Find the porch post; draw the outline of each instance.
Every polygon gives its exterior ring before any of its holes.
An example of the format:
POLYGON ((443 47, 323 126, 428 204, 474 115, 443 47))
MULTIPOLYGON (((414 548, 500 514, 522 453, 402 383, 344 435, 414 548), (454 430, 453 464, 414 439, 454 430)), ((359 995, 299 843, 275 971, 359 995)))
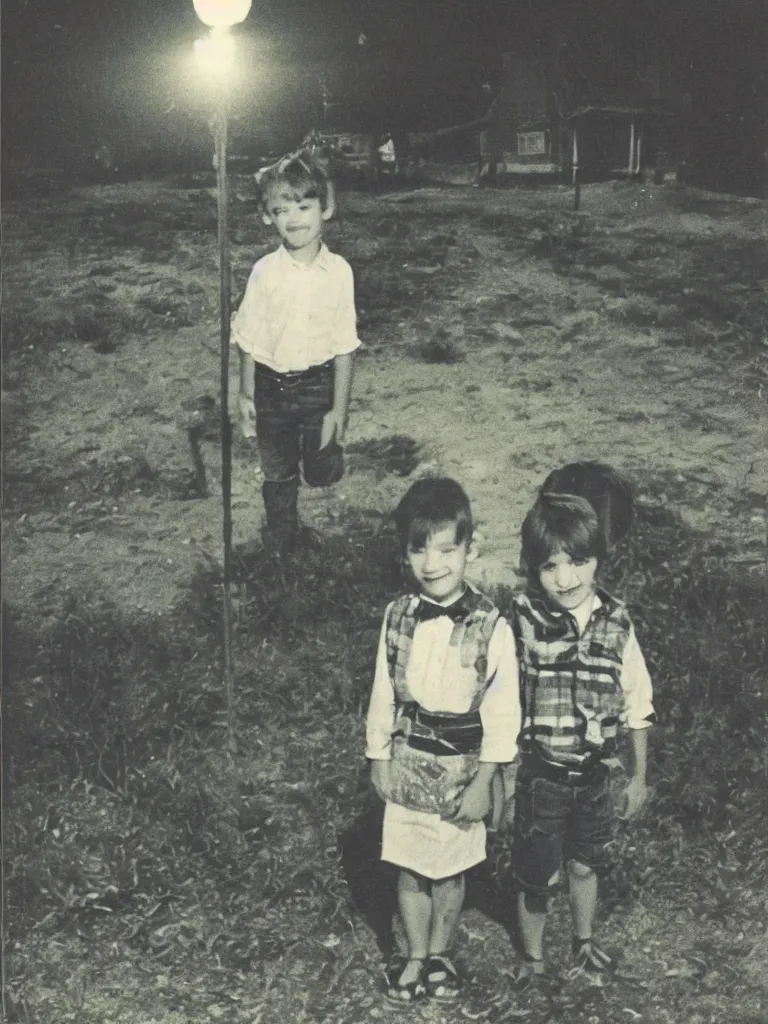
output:
POLYGON ((575 188, 574 199, 574 210, 578 210, 580 203, 580 188, 579 165, 578 137, 576 124, 574 123, 573 131, 572 152, 572 180, 575 188))
POLYGON ((629 158, 628 159, 628 175, 631 177, 633 173, 635 154, 635 124, 633 120, 630 124, 629 158))

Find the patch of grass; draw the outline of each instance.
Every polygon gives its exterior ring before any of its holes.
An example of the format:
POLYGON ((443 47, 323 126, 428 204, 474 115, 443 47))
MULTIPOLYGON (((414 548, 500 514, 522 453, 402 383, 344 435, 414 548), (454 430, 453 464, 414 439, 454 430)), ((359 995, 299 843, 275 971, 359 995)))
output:
POLYGON ((161 294, 140 295, 135 303, 139 308, 148 310, 159 318, 162 324, 169 327, 188 326, 193 322, 187 303, 174 295, 172 290, 164 290, 161 294))
POLYGON ((368 330, 404 319, 411 310, 411 305, 420 287, 430 287, 427 281, 416 283, 410 281, 403 275, 401 266, 402 260, 399 256, 391 256, 386 259, 365 260, 358 258, 349 259, 355 275, 356 289, 356 305, 361 329, 368 330))
MULTIPOLYGON (((445 209, 440 205, 432 206, 427 203, 408 204, 408 218, 425 222, 437 222, 443 226, 446 218, 445 209)), ((464 220, 471 221, 475 218, 477 211, 476 205, 472 203, 457 202, 451 206, 450 212, 451 218, 455 223, 464 220)))
POLYGON ((381 218, 374 223, 371 228, 373 235, 379 238, 405 238, 409 236, 411 232, 411 225, 409 219, 399 214, 394 213, 390 213, 386 216, 381 218))
POLYGON ((114 335, 121 336, 138 329, 140 322, 139 316, 103 291, 96 292, 89 290, 87 296, 63 293, 55 295, 31 311, 12 306, 6 311, 6 322, 3 334, 3 343, 7 353, 14 353, 24 348, 32 347, 47 352, 62 343, 78 341, 89 343, 100 342, 114 335))
POLYGON ((406 435, 397 434, 358 442, 354 442, 347 447, 347 452, 351 458, 351 469, 373 471, 379 479, 393 475, 403 477, 409 476, 419 464, 420 454, 419 446, 414 439, 406 435))
POLYGON ((9 845, 13 927, 18 933, 53 912, 57 929, 81 913, 97 921, 105 906, 140 911, 164 884, 180 885, 189 872, 212 871, 224 894, 246 870, 251 898, 302 902, 306 884, 309 902, 332 903, 312 852, 295 850, 300 820, 306 819, 307 839, 317 826, 314 814, 345 789, 344 778, 327 789, 338 769, 316 774, 312 758, 333 759, 331 745, 307 748, 302 737, 359 708, 368 690, 382 605, 397 586, 392 546, 386 535, 372 537, 352 527, 350 535, 303 564, 300 573, 289 572, 257 552, 237 565, 243 579, 256 580, 238 607, 238 700, 240 721, 258 723, 245 731, 249 745, 270 734, 269 782, 254 761, 231 777, 217 777, 211 765, 222 708, 222 688, 217 677, 220 652, 220 589, 215 573, 201 573, 186 606, 167 619, 128 621, 106 602, 89 605, 71 601, 43 636, 34 637, 7 606, 3 647, 6 709, 14 718, 14 738, 3 748, 13 782, 14 827, 9 845), (291 850, 247 862, 278 834, 291 850), (302 770, 272 771, 290 756, 302 770), (280 809, 287 801, 294 806, 289 821, 280 809), (254 689, 253 666, 258 666, 259 685, 254 689), (321 804, 311 793, 321 783, 321 804), (280 856, 288 858, 285 872, 280 871, 280 856))
POLYGON ((452 364, 463 361, 464 355, 460 348, 445 330, 438 328, 432 337, 417 342, 413 348, 414 356, 424 362, 435 364, 452 364))
POLYGON ((94 459, 86 466, 81 465, 52 467, 39 463, 18 472, 11 467, 8 473, 4 495, 4 507, 11 512, 50 510, 69 520, 72 530, 85 531, 95 526, 108 530, 112 502, 134 494, 155 495, 172 500, 188 500, 202 496, 193 467, 176 469, 165 467, 161 470, 151 464, 143 455, 120 455, 103 464, 94 459))
MULTIPOLYGON (((199 573, 185 605, 159 618, 128 619, 105 601, 71 599, 44 627, 26 624, 6 606, 3 651, 6 713, 15 721, 4 748, 10 824, 5 849, 10 935, 28 951, 8 975, 16 1014, 64 1020, 71 1009, 64 994, 87 941, 94 966, 106 961, 150 963, 154 972, 176 976, 188 1015, 233 996, 245 1019, 294 1019, 297 1003, 307 1007, 306 1019, 333 1019, 342 1004, 357 1021, 375 1004, 378 951, 359 923, 363 914, 383 948, 392 910, 391 878, 378 862, 379 813, 368 801, 364 772, 362 724, 383 608, 400 587, 393 537, 380 518, 352 512, 342 533, 292 565, 280 565, 257 549, 235 559, 235 686, 240 756, 224 753, 220 578, 214 569, 199 573), (257 988, 244 984, 243 971, 258 978, 257 988)), ((667 961, 711 955, 684 943, 668 919, 678 910, 707 916, 710 930, 721 913, 754 938, 761 912, 754 895, 768 882, 768 858, 764 857, 766 701, 760 687, 766 640, 758 625, 768 602, 765 580, 739 576, 661 506, 640 506, 635 537, 609 570, 608 585, 627 599, 654 679, 660 724, 652 740, 651 775, 656 797, 643 819, 618 833, 615 870, 606 883, 603 927, 633 945, 645 1003, 660 1000, 675 1019, 716 1019, 705 1011, 716 989, 683 990, 658 974, 639 948, 651 938, 667 961), (631 933, 632 913, 647 932, 631 933)), ((614 1024, 631 999, 621 982, 595 999, 570 984, 554 1002, 564 1012, 580 999, 601 1024, 614 1024)), ((469 1012, 481 1011, 509 964, 509 944, 495 953, 491 943, 467 992, 469 1012)), ((498 879, 482 873, 474 879, 470 903, 501 922, 508 899, 498 879)), ((411 439, 394 437, 353 454, 394 468, 415 457, 411 439)), ((132 1012, 166 1013, 163 989, 131 992, 132 1012)), ((729 997, 743 1006, 755 1002, 755 981, 739 973, 729 997)), ((554 1010, 532 1001, 529 1018, 537 1024, 554 1010)), ((512 590, 499 587, 495 595, 502 611, 510 611, 512 590)), ((725 959, 745 957, 741 944, 721 945, 725 959)), ((568 928, 556 906, 552 935, 568 928)), ((465 956, 478 956, 467 936, 465 956)), ((97 1010, 79 1015, 90 1024, 97 1010)))

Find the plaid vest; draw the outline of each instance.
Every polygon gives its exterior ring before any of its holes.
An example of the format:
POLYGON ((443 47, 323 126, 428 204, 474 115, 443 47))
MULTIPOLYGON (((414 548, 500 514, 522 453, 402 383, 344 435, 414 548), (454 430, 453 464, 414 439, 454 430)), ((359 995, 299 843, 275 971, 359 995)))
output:
POLYGON ((468 712, 461 714, 430 712, 420 707, 407 688, 406 671, 417 621, 416 612, 421 598, 415 595, 406 595, 393 602, 387 616, 386 647, 389 670, 395 694, 396 712, 393 726, 391 800, 411 809, 448 816, 456 810, 464 790, 476 773, 482 738, 482 726, 479 709, 490 681, 487 677, 489 643, 500 614, 490 600, 469 587, 462 600, 470 610, 466 618, 454 623, 450 644, 459 648, 462 667, 474 669, 476 680, 475 690, 468 712))
POLYGON ((518 652, 523 719, 521 750, 536 748, 547 759, 562 763, 578 764, 611 756, 615 753, 617 736, 625 705, 621 681, 622 660, 632 625, 625 606, 604 591, 598 591, 602 605, 595 610, 581 635, 574 617, 566 611, 554 607, 542 597, 525 595, 516 596, 514 629, 518 652))
MULTIPOLYGON (((472 588, 468 587, 463 599, 470 610, 468 617, 454 626, 450 642, 452 646, 460 645, 461 664, 466 667, 474 665, 477 675, 477 690, 469 711, 477 711, 487 687, 488 649, 491 637, 499 617, 499 611, 489 599, 472 588)), ((421 598, 417 595, 403 595, 392 603, 388 614, 386 640, 388 665, 397 703, 402 704, 413 701, 406 684, 406 670, 417 620, 416 614, 421 598)))

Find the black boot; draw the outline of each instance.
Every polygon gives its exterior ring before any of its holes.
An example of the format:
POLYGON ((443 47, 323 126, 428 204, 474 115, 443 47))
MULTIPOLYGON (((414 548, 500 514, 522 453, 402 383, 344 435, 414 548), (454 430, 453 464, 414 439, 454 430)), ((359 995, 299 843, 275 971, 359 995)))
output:
POLYGON ((289 555, 296 549, 299 533, 299 524, 297 508, 299 481, 297 476, 286 481, 265 481, 262 487, 262 491, 266 515, 265 541, 270 549, 279 555, 289 555))

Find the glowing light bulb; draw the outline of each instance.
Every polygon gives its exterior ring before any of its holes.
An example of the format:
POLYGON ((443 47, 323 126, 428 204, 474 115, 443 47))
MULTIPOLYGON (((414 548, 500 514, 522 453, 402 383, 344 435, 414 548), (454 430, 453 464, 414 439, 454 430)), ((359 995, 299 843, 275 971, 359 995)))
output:
POLYGON ((198 17, 204 24, 214 28, 225 28, 242 22, 247 16, 251 6, 251 0, 193 0, 195 10, 198 17))

